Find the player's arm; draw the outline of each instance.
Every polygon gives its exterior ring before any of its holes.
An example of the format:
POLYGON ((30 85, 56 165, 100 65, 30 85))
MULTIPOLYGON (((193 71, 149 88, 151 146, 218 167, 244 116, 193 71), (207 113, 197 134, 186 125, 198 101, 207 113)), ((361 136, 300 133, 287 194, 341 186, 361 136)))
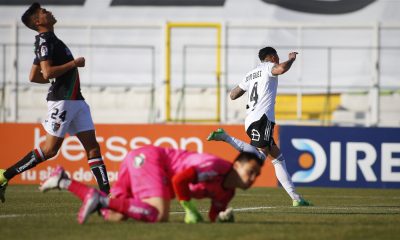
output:
POLYGON ((238 86, 237 86, 231 90, 230 95, 231 100, 234 100, 242 96, 246 91, 241 88, 238 86))
POLYGON ((222 206, 218 206, 213 199, 209 212, 209 218, 211 222, 215 222, 217 218, 218 214, 226 209, 226 205, 222 206))
POLYGON ((42 76, 40 65, 34 63, 32 66, 29 77, 30 82, 42 84, 50 83, 48 79, 44 79, 43 74, 42 76))
POLYGON ((190 189, 188 184, 197 182, 197 173, 195 168, 191 167, 177 174, 172 178, 172 182, 175 193, 179 202, 185 211, 185 223, 197 223, 203 221, 203 219, 201 215, 194 204, 191 200, 190 189))
POLYGON ((79 67, 84 67, 85 65, 85 60, 82 56, 73 60, 62 65, 56 66, 52 66, 52 64, 51 60, 47 60, 43 61, 40 62, 40 66, 42 70, 43 78, 47 80, 54 78, 56 78, 62 75, 72 69, 79 67))
POLYGON ((209 218, 211 222, 216 222, 214 221, 221 222, 234 222, 234 218, 233 209, 231 208, 226 208, 233 197, 233 193, 232 195, 228 194, 230 195, 223 197, 223 199, 219 200, 213 199, 211 203, 211 206, 209 212, 209 218))
POLYGON ((283 74, 288 71, 291 67, 293 63, 296 59, 297 52, 293 52, 289 53, 289 60, 286 60, 288 61, 276 65, 272 68, 271 73, 274 75, 279 75, 283 74))

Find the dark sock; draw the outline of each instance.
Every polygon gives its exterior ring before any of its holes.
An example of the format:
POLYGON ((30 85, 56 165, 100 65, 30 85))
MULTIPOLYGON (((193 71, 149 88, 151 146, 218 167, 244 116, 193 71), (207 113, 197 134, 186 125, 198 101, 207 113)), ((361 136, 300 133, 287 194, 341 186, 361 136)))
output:
POLYGON ((106 167, 104 164, 102 159, 100 158, 92 158, 94 159, 89 159, 89 164, 92 172, 98 184, 100 190, 108 195, 110 191, 110 187, 108 178, 107 173, 106 167))
POLYGON ((28 153, 28 154, 15 164, 7 169, 4 173, 4 177, 9 180, 13 178, 15 176, 21 173, 34 167, 38 164, 44 161, 44 156, 40 149, 34 149, 34 150, 28 153))

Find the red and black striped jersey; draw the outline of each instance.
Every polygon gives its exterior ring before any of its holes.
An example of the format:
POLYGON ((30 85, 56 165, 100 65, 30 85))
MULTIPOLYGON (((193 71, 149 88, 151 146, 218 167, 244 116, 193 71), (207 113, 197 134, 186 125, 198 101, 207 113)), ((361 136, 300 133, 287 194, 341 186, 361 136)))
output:
MULTIPOLYGON (((52 66, 57 66, 62 65, 75 59, 67 46, 52 32, 44 32, 46 33, 41 33, 35 37, 35 55, 34 64, 40 65, 40 61, 50 60, 52 66)), ((80 81, 77 67, 68 71, 62 75, 54 79, 50 80, 51 85, 48 92, 47 99, 48 101, 69 100, 84 100, 80 88, 80 81)))

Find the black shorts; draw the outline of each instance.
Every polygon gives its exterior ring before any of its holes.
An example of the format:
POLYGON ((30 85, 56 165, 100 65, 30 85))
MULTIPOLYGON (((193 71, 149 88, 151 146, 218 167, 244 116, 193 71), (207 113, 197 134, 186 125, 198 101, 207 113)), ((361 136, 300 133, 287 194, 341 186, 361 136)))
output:
POLYGON ((260 148, 271 147, 272 145, 276 145, 274 140, 273 137, 273 132, 275 123, 269 120, 268 119, 266 115, 264 114, 261 118, 261 119, 252 123, 246 131, 251 140, 250 144, 253 146, 260 148))

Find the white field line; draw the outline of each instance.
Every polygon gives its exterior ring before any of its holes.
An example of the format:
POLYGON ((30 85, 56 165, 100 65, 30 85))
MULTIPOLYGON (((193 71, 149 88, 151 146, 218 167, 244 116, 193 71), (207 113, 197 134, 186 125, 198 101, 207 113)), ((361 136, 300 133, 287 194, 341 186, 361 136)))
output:
MULTIPOLYGON (((309 194, 305 195, 308 197, 323 198, 328 198, 333 199, 331 198, 340 199, 344 198, 353 199, 400 199, 400 196, 389 196, 391 197, 385 196, 370 196, 364 195, 366 196, 356 195, 339 195, 341 196, 335 195, 318 195, 309 194)), ((270 197, 275 196, 277 195, 265 194, 256 194, 238 193, 240 194, 236 194, 236 196, 252 197, 256 196, 257 197, 270 197)))
POLYGON ((0 218, 13 218, 17 217, 26 216, 22 214, 23 215, 19 214, 10 214, 6 215, 0 215, 0 218))
POLYGON ((76 213, 60 214, 48 213, 44 213, 46 214, 7 214, 1 215, 0 213, 0 219, 3 218, 11 218, 26 217, 30 217, 47 216, 60 216, 71 215, 76 215, 76 213))
MULTIPOLYGON (((272 209, 277 207, 249 207, 247 208, 234 208, 234 212, 244 212, 257 210, 268 209, 272 209)), ((186 212, 182 211, 173 211, 175 212, 171 212, 169 213, 173 215, 178 214, 183 214, 186 212)), ((204 210, 198 212, 204 213, 208 213, 208 211, 204 210)))
MULTIPOLYGON (((234 212, 252 212, 260 210, 271 209, 290 209, 313 210, 343 210, 347 211, 358 210, 371 210, 372 208, 375 210, 379 210, 381 209, 391 213, 395 212, 396 213, 400 213, 400 205, 398 208, 394 207, 386 208, 381 208, 367 207, 369 206, 363 207, 317 207, 313 206, 298 208, 291 207, 285 206, 274 207, 272 206, 262 206, 258 207, 236 208, 234 208, 234 212)), ((29 217, 46 216, 69 215, 76 215, 76 213, 64 214, 54 214, 48 213, 50 214, 10 214, 0 215, 0 219, 5 218, 10 218, 29 217)), ((173 211, 169 213, 172 215, 180 215, 186 213, 183 211, 173 211)), ((208 210, 202 210, 201 213, 208 213, 208 210)), ((359 213, 362 214, 364 213, 359 213)))
MULTIPOLYGON (((60 215, 58 214, 8 214, 4 215, 0 215, 0 219, 3 218, 9 218, 26 217, 45 216, 51 216, 60 215)), ((272 209, 277 207, 249 207, 247 208, 237 208, 233 210, 236 212, 248 212, 257 210, 268 209, 272 209)), ((183 214, 186 212, 182 211, 173 211, 169 213, 172 215, 178 215, 183 214)), ((207 209, 199 212, 203 213, 208 213, 207 209)), ((65 214, 68 215, 75 215, 75 212, 74 214, 70 213, 72 214, 65 214)))
MULTIPOLYGON (((359 195, 319 195, 307 194, 307 199, 318 198, 340 199, 400 199, 400 196, 371 196, 363 195, 365 196, 359 195)), ((276 195, 266 194, 261 194, 241 193, 236 193, 235 196, 250 197, 259 197, 261 198, 276 197, 276 195)), ((45 194, 69 194, 69 192, 67 191, 52 191, 54 192, 49 191, 51 192, 45 194)), ((38 193, 43 194, 38 190, 26 190, 28 191, 24 191, 24 193, 30 193, 28 194, 34 193, 38 193)), ((8 193, 13 192, 22 192, 19 190, 14 190, 16 191, 11 190, 7 190, 8 193)))
MULTIPOLYGON (((392 199, 400 199, 400 192, 399 190, 399 195, 391 196, 379 196, 357 195, 321 195, 307 194, 305 195, 309 198, 320 198, 341 199, 392 199)), ((266 193, 267 194, 263 194, 257 193, 258 194, 250 193, 240 193, 240 192, 235 194, 235 196, 252 197, 264 197, 264 198, 277 196, 274 193, 274 195, 266 193)), ((69 194, 69 192, 67 191, 51 191, 48 193, 53 194, 69 194)), ((43 194, 38 190, 34 190, 30 189, 22 192, 27 193, 38 193, 43 194)), ((7 193, 14 192, 21 192, 21 190, 13 189, 7 189, 7 193)))

